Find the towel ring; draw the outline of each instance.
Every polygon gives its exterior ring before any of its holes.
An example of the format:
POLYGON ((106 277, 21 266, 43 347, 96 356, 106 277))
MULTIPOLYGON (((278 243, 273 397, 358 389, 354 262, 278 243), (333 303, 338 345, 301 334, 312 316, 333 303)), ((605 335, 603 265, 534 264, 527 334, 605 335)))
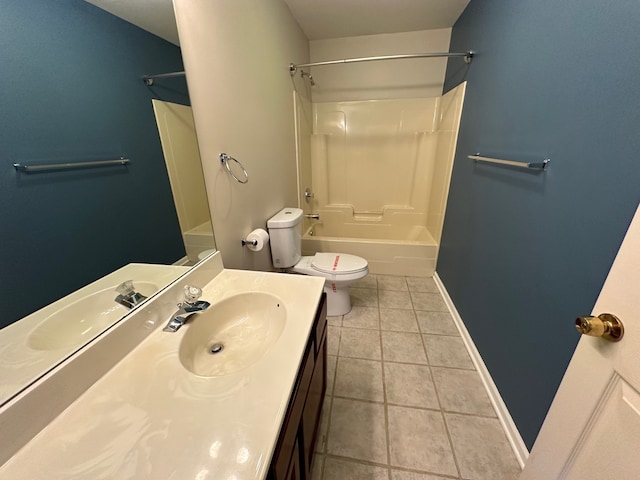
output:
POLYGON ((230 156, 225 153, 220 153, 219 157, 222 164, 224 164, 228 172, 234 180, 235 179, 238 183, 245 184, 248 182, 248 174, 246 170, 240 162, 236 159, 230 156), (229 165, 229 161, 233 161, 241 168, 244 175, 244 180, 239 179, 232 171, 229 165))

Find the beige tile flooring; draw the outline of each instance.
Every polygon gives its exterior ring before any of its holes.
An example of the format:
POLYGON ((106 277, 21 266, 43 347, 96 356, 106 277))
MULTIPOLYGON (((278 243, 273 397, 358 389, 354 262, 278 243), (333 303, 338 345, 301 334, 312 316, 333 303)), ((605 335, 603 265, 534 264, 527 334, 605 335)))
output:
POLYGON ((313 463, 313 480, 438 480, 446 479, 509 480, 517 478, 520 469, 490 402, 446 305, 432 279, 371 274, 350 289, 353 307, 350 313, 342 317, 329 317, 328 338, 328 383, 319 437, 313 463))

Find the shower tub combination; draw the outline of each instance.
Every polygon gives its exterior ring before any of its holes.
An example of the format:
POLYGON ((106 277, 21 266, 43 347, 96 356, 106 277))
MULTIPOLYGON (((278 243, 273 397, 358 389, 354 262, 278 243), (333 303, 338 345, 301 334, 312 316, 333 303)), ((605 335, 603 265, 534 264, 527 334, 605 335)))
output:
POLYGON ((441 97, 430 98, 345 102, 312 103, 303 98, 295 97, 298 168, 299 204, 306 214, 318 215, 320 219, 305 218, 302 240, 303 255, 312 255, 318 252, 339 252, 360 256, 368 260, 370 273, 415 276, 433 276, 437 260, 466 84, 462 84, 441 97))

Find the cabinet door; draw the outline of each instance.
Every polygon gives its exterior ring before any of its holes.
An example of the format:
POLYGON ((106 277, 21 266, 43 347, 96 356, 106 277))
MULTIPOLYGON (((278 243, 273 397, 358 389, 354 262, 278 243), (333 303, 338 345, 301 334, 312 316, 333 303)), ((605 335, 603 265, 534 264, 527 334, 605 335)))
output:
MULTIPOLYGON (((298 442, 298 434, 305 404, 314 370, 315 364, 313 350, 313 342, 309 342, 307 347, 295 390, 292 396, 279 438, 272 463, 272 468, 273 474, 271 478, 275 480, 282 480, 286 478, 289 471, 290 461, 292 457, 292 451, 299 449, 298 442)), ((293 457, 300 456, 297 452, 293 457)))
POLYGON ((284 480, 302 480, 302 472, 300 458, 299 444, 297 441, 293 450, 293 454, 284 480))
POLYGON ((296 383, 283 424, 272 460, 270 469, 269 480, 310 480, 310 467, 317 434, 319 428, 320 416, 326 388, 326 359, 327 355, 326 336, 326 294, 323 293, 320 301, 311 333, 305 351, 296 383))
POLYGON ((321 341, 325 334, 326 330, 327 321, 326 317, 327 307, 326 294, 327 293, 323 292, 314 321, 314 328, 315 352, 316 356, 320 353, 321 341))
POLYGON ((320 422, 323 403, 326 390, 326 379, 327 367, 326 358, 327 352, 326 333, 320 341, 320 353, 317 358, 315 368, 303 414, 301 429, 301 440, 304 457, 303 468, 308 479, 310 476, 310 470, 313 453, 320 429, 320 422))

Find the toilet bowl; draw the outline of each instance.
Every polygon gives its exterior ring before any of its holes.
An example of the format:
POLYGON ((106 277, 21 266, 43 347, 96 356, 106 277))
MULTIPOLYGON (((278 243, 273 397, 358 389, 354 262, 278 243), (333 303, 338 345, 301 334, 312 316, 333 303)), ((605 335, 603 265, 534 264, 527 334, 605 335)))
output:
POLYGON ((351 310, 351 304, 348 286, 354 282, 363 278, 368 274, 368 264, 366 260, 354 255, 334 253, 318 253, 314 256, 304 256, 290 269, 297 273, 326 278, 324 289, 327 295, 327 315, 332 316, 344 315, 351 310))
POLYGON ((266 222, 269 230, 273 267, 285 269, 292 272, 325 278, 324 290, 327 295, 327 316, 334 316, 344 315, 351 310, 351 304, 348 287, 352 283, 365 277, 368 273, 368 264, 366 260, 355 255, 336 253, 317 253, 313 256, 301 256, 302 219, 303 213, 301 209, 295 208, 285 208, 266 222))

